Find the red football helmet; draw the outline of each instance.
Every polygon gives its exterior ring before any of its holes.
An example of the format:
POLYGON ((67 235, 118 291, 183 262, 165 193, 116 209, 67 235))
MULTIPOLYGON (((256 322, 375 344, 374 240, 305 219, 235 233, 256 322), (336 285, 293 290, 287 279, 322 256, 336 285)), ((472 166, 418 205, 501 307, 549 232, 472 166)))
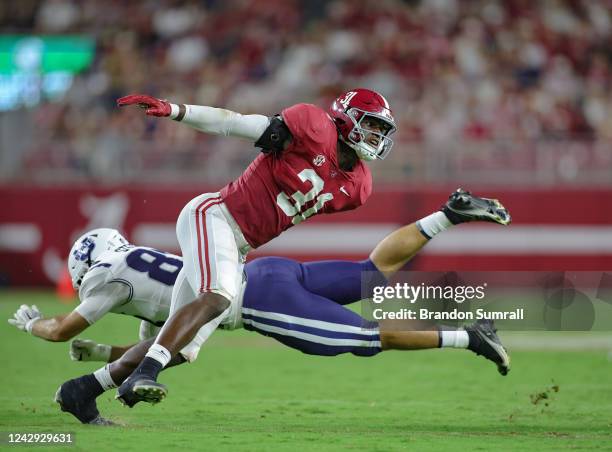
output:
POLYGON ((393 142, 389 137, 397 128, 387 100, 380 94, 369 89, 357 88, 341 95, 332 104, 329 112, 337 127, 341 140, 354 149, 359 157, 364 160, 384 159, 391 150, 393 142))

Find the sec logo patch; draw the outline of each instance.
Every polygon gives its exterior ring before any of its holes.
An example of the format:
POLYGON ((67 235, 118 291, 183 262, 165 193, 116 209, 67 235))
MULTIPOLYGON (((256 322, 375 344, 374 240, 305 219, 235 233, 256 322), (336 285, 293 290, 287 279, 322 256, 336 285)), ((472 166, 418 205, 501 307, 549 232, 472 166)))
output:
POLYGON ((313 159, 313 164, 318 167, 322 166, 325 163, 326 159, 324 155, 320 154, 313 159))

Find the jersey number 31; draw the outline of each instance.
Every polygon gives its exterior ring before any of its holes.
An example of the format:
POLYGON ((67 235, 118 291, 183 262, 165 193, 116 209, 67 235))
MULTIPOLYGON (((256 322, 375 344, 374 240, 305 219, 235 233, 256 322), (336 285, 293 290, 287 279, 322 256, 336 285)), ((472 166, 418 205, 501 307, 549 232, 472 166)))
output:
POLYGON ((324 182, 313 169, 304 169, 297 175, 302 182, 310 181, 313 186, 313 188, 305 194, 298 190, 289 197, 286 193, 280 192, 277 197, 277 204, 286 215, 292 218, 292 223, 295 225, 300 223, 320 210, 326 202, 333 199, 333 194, 329 193, 321 193, 324 186, 324 182), (302 212, 303 205, 315 199, 315 204, 311 207, 302 212), (293 199, 294 203, 289 200, 293 199))

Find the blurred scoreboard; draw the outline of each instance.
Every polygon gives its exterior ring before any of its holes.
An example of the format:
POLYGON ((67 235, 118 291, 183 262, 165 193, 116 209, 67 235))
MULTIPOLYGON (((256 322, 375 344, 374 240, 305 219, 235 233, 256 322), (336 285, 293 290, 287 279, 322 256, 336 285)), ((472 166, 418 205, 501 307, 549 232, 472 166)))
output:
POLYGON ((43 100, 56 100, 61 99, 71 86, 75 75, 90 67, 93 61, 95 53, 95 41, 89 37, 68 35, 64 36, 1 35, 0 35, 0 111, 15 109, 24 106, 35 106, 43 100))

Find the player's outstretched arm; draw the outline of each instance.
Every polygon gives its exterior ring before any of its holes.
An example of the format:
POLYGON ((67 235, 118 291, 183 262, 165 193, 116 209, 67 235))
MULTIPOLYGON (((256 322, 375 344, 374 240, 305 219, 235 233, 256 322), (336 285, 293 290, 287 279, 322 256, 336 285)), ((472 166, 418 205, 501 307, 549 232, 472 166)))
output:
POLYGON ((245 139, 255 142, 260 138, 270 123, 270 119, 266 116, 256 114, 245 115, 224 109, 205 106, 176 104, 147 95, 141 94, 131 94, 117 99, 117 105, 121 107, 135 105, 144 109, 147 116, 166 117, 186 124, 200 131, 215 135, 231 136, 245 139))
POLYGON ((80 314, 74 311, 67 314, 63 314, 50 318, 43 318, 42 314, 36 306, 22 305, 14 314, 12 319, 9 319, 9 323, 21 330, 46 340, 56 342, 63 342, 72 338, 87 328, 90 324, 80 314))

